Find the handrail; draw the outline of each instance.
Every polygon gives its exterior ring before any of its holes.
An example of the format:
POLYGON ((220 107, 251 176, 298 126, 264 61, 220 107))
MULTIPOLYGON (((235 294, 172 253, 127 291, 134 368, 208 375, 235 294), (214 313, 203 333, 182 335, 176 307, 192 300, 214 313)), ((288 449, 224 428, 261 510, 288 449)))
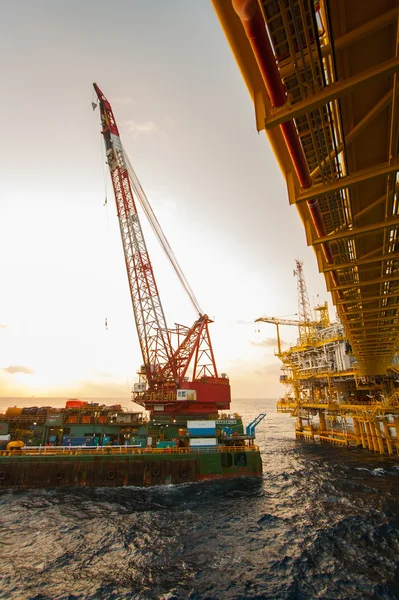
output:
POLYGON ((172 448, 140 448, 128 446, 98 446, 94 447, 80 446, 54 446, 32 447, 25 447, 21 449, 0 451, 0 457, 9 456, 42 456, 83 455, 131 455, 135 454, 142 455, 185 454, 199 454, 217 452, 259 452, 259 447, 255 445, 247 446, 238 446, 218 446, 210 448, 172 448))

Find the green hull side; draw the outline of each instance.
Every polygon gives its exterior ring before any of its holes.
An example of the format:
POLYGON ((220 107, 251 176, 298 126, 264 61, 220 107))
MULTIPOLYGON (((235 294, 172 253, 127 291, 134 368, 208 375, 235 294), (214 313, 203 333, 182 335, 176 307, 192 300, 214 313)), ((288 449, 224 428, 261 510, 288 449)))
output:
POLYGON ((262 464, 259 451, 255 450, 250 452, 236 453, 218 452, 171 454, 107 455, 96 456, 79 454, 62 456, 42 456, 4 455, 0 457, 0 489, 50 488, 79 486, 92 487, 111 487, 132 486, 145 487, 155 485, 164 485, 198 481, 206 479, 218 479, 242 476, 260 476, 262 472, 262 464))
POLYGON ((214 477, 219 478, 246 475, 256 476, 262 474, 262 464, 259 451, 239 453, 220 453, 204 454, 199 456, 200 470, 199 479, 214 477))

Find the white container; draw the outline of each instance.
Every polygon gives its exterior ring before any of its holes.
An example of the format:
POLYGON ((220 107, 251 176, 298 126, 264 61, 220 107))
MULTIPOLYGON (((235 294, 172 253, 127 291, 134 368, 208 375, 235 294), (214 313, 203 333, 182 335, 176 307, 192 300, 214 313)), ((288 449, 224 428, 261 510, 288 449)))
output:
POLYGON ((146 390, 146 384, 145 382, 141 382, 139 383, 135 383, 134 386, 134 392, 145 392, 146 390))
POLYGON ((131 423, 132 419, 132 414, 130 413, 119 413, 116 418, 116 422, 119 423, 131 423))
POLYGON ((216 427, 216 421, 214 420, 197 420, 193 421, 187 421, 187 429, 192 429, 190 430, 199 429, 215 429, 216 427))
POLYGON ((197 393, 196 390, 192 390, 180 389, 178 390, 177 391, 177 400, 179 401, 183 400, 192 401, 196 401, 197 397, 197 393))
POLYGON ((215 438, 196 438, 190 440, 190 447, 194 448, 195 447, 216 447, 217 443, 217 439, 215 438))

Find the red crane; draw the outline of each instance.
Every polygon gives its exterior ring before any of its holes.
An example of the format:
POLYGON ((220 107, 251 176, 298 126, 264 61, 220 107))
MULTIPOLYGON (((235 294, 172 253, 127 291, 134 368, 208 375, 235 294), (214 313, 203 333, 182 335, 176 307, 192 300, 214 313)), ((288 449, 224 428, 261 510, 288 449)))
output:
POLYGON ((146 196, 123 148, 115 118, 110 104, 97 85, 93 84, 99 103, 106 158, 114 191, 130 291, 137 331, 144 363, 138 371, 140 382, 134 385, 133 400, 151 411, 179 414, 213 414, 230 408, 230 387, 228 378, 223 374, 219 378, 211 343, 208 326, 211 321, 207 315, 203 314, 193 293, 147 200, 146 196), (191 328, 179 325, 173 330, 168 329, 136 206, 133 189, 148 219, 199 316, 191 328), (192 380, 186 375, 192 364, 192 380), (172 341, 177 338, 177 348, 173 349, 172 341))

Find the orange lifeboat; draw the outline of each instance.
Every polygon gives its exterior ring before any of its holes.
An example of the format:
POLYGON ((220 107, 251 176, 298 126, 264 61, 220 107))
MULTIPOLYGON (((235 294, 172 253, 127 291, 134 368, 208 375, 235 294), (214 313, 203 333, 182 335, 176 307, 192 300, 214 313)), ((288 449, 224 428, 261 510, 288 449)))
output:
POLYGON ((68 399, 66 403, 66 408, 69 409, 79 409, 84 407, 86 403, 83 401, 76 399, 68 399))

